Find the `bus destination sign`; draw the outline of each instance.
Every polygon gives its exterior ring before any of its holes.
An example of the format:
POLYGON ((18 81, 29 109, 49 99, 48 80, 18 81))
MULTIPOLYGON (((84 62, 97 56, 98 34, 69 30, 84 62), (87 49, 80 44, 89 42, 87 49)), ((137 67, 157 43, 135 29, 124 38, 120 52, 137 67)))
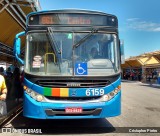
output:
POLYGON ((46 26, 44 25, 92 25, 109 26, 117 26, 117 19, 115 17, 111 16, 104 15, 90 14, 81 14, 71 13, 73 14, 65 13, 67 14, 63 13, 49 13, 47 14, 43 14, 33 15, 29 17, 28 25, 33 26, 42 25, 46 26))
POLYGON ((79 24, 91 24, 91 19, 82 17, 64 17, 62 21, 62 17, 61 20, 57 19, 55 16, 45 15, 47 16, 43 15, 45 16, 40 16, 39 24, 43 25, 58 24, 65 24, 63 23, 68 24, 74 24, 72 25, 79 24))

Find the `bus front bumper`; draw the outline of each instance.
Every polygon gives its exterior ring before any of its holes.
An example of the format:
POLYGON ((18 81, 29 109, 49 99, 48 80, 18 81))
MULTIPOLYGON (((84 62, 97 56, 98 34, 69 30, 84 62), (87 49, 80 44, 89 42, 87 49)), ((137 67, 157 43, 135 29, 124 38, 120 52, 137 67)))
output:
POLYGON ((44 119, 75 119, 99 118, 103 118, 117 116, 121 114, 121 92, 119 92, 114 98, 106 102, 102 102, 82 103, 58 103, 58 100, 57 103, 42 102, 38 102, 30 97, 28 94, 24 93, 23 116, 31 118, 44 119), (82 113, 74 114, 66 114, 65 112, 65 108, 70 108, 73 107, 80 107, 83 109, 82 113))

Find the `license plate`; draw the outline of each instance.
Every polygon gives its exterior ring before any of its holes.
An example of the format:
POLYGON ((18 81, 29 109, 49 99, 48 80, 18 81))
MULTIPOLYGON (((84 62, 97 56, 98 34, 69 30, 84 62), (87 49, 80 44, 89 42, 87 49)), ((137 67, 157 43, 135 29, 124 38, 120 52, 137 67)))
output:
POLYGON ((75 114, 82 113, 82 111, 83 111, 81 107, 69 107, 65 108, 65 113, 75 114))

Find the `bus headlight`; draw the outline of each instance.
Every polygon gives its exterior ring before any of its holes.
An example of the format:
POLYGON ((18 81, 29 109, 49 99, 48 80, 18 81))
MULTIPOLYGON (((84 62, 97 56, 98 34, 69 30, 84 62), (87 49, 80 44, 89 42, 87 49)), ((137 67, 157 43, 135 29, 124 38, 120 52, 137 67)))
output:
POLYGON ((26 92, 29 93, 31 93, 31 90, 28 88, 26 88, 26 92))
POLYGON ((108 101, 110 99, 109 95, 105 95, 103 96, 101 101, 108 101))
POLYGON ((42 95, 37 95, 36 98, 37 101, 41 102, 43 99, 42 95))
POLYGON ((103 95, 100 100, 101 101, 105 102, 110 100, 115 97, 118 93, 119 91, 120 93, 120 89, 121 89, 119 85, 115 90, 112 91, 107 94, 103 95))
POLYGON ((114 91, 115 94, 116 92, 116 94, 120 91, 116 88, 114 91))
POLYGON ((30 95, 33 99, 36 95, 34 91, 31 91, 30 95))
POLYGON ((44 97, 40 94, 36 92, 31 89, 30 89, 25 86, 24 89, 28 95, 32 97, 34 99, 39 102, 44 101, 44 97))

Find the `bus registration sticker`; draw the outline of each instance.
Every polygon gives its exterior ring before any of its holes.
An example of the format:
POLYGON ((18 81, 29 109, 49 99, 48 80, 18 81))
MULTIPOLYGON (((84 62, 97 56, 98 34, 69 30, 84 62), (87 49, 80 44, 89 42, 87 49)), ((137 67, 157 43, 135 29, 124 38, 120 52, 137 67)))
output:
POLYGON ((65 108, 65 113, 75 114, 82 113, 83 109, 82 111, 82 107, 69 107, 65 108))

